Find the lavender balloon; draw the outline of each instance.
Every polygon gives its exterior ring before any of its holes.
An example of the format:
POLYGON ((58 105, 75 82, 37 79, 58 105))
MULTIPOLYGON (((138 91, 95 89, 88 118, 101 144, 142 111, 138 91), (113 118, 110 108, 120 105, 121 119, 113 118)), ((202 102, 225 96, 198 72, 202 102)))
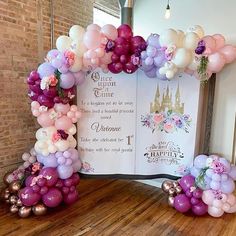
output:
POLYGON ((147 44, 151 46, 153 46, 157 48, 160 47, 159 39, 159 35, 157 34, 151 34, 148 38, 147 40, 147 44))
POLYGON ((147 71, 145 71, 146 76, 148 76, 150 78, 156 78, 156 69, 154 66, 151 70, 147 71))
POLYGON ((54 75, 55 69, 50 63, 46 62, 42 64, 41 64, 38 68, 37 72, 39 73, 41 80, 44 76, 45 77, 49 76, 54 75))
POLYGON ((60 81, 60 87, 64 89, 69 89, 73 87, 75 83, 75 79, 74 75, 70 72, 69 72, 65 74, 61 74, 60 81))

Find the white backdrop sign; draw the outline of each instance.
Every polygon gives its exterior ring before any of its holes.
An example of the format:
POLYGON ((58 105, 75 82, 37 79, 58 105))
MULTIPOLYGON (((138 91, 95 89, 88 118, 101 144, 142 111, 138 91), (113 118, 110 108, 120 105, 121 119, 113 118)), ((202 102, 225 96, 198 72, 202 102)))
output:
POLYGON ((78 88, 77 99, 78 106, 82 109, 83 115, 79 123, 78 130, 78 145, 80 152, 83 165, 80 173, 92 175, 116 175, 118 174, 136 178, 140 178, 163 177, 163 175, 170 177, 179 176, 183 175, 192 164, 194 156, 196 152, 197 140, 197 123, 199 111, 200 83, 189 75, 184 73, 179 75, 178 78, 171 81, 164 81, 147 78, 141 70, 137 72, 129 75, 124 73, 117 74, 105 74, 98 70, 90 73, 87 77, 85 83, 78 88))

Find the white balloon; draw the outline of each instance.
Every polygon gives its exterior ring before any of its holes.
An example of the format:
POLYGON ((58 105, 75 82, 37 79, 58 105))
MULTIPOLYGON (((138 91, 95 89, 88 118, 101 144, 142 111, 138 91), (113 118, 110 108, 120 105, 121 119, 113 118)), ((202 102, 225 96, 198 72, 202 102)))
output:
POLYGON ((183 48, 178 48, 180 49, 177 49, 175 54, 172 60, 173 63, 179 68, 183 68, 187 67, 190 63, 192 59, 192 55, 191 54, 187 49, 183 48))
POLYGON ((192 32, 196 33, 199 37, 200 38, 202 38, 204 35, 204 31, 202 27, 198 25, 196 25, 189 27, 187 30, 187 32, 192 32))
POLYGON ((83 40, 84 32, 85 34, 85 29, 82 27, 78 25, 75 25, 71 27, 69 31, 69 35, 72 40, 77 41, 81 41, 83 40))
POLYGON ((79 57, 82 57, 87 50, 87 49, 83 42, 79 42, 73 41, 71 45, 72 51, 73 52, 79 57))
POLYGON ((169 79, 172 79, 174 76, 175 75, 174 71, 170 70, 169 69, 166 73, 166 77, 169 79))
POLYGON ((175 46, 178 42, 178 36, 176 31, 172 29, 168 29, 164 31, 163 31, 159 38, 160 44, 162 46, 168 46, 170 44, 174 44, 175 46))
POLYGON ((74 63, 69 69, 69 71, 73 72, 73 73, 77 72, 81 70, 83 65, 82 60, 82 58, 81 57, 77 57, 76 55, 74 63))
POLYGON ((72 43, 72 39, 70 37, 63 35, 61 36, 59 36, 56 41, 56 46, 58 50, 62 52, 66 50, 70 49, 72 43))
POLYGON ((65 151, 70 147, 70 143, 69 143, 68 139, 66 140, 60 140, 55 143, 55 145, 58 151, 65 151))
POLYGON ((183 44, 185 36, 184 32, 181 30, 177 30, 176 33, 177 31, 178 41, 176 45, 178 47, 183 47, 183 44))
POLYGON ((164 66, 159 69, 159 73, 163 75, 164 74, 166 74, 166 70, 164 66))
POLYGON ((200 59, 198 57, 194 56, 191 63, 188 65, 188 69, 195 71, 196 71, 198 67, 200 64, 200 59))
POLYGON ((198 35, 197 34, 193 32, 190 32, 186 34, 184 42, 183 47, 191 50, 195 50, 197 46, 200 39, 198 35))
POLYGON ((74 123, 68 131, 68 135, 69 134, 73 135, 76 134, 76 125, 75 127, 74 123))

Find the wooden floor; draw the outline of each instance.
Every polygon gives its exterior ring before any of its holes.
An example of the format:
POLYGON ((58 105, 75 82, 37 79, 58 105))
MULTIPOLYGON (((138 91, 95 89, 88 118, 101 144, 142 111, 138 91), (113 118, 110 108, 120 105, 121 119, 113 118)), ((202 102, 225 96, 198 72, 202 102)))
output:
POLYGON ((216 219, 208 216, 202 217, 195 217, 191 215, 185 215, 178 213, 173 209, 167 206, 166 200, 166 196, 157 188, 137 182, 125 180, 95 180, 88 179, 82 180, 79 187, 81 199, 74 205, 67 207, 63 206, 51 211, 45 216, 20 219, 17 215, 13 215, 9 213, 5 205, 1 204, 0 213, 0 235, 13 236, 24 236, 28 235, 41 236, 49 236, 96 235, 153 235, 157 236, 162 235, 179 235, 224 236, 236 235, 236 215, 230 214, 224 215, 221 219, 216 219))

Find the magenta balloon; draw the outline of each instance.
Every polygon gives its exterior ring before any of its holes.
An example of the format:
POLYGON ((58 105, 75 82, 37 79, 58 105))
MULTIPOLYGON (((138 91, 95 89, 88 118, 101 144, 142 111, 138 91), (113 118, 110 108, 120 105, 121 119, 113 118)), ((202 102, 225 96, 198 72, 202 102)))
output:
POLYGON ((28 76, 35 81, 40 79, 40 77, 37 71, 31 71, 30 75, 28 76))
POLYGON ((199 188, 197 188, 197 189, 193 191, 193 197, 197 198, 201 198, 202 196, 203 191, 199 188))
POLYGON ((122 25, 118 27, 117 32, 118 30, 118 37, 122 37, 126 39, 130 39, 133 35, 133 34, 132 30, 130 26, 126 24, 122 24, 122 25))
POLYGON ((34 192, 32 188, 30 187, 26 187, 20 190, 18 195, 19 195, 20 200, 22 201, 23 205, 28 206, 32 206, 38 203, 41 198, 41 195, 38 193, 34 192))
POLYGON ((74 192, 70 192, 68 195, 64 195, 63 201, 67 204, 70 205, 68 204, 73 204, 75 202, 79 199, 79 195, 77 191, 75 190, 74 192))
POLYGON ((27 84, 30 85, 34 85, 35 84, 35 80, 33 78, 29 77, 27 79, 27 84))
POLYGON ((119 73, 122 71, 123 67, 121 63, 120 62, 116 62, 118 63, 115 63, 115 70, 119 73))
POLYGON ((42 188, 41 186, 40 193, 42 195, 43 195, 47 193, 48 191, 48 187, 47 186, 43 186, 42 188))
POLYGON ((71 178, 73 181, 73 185, 75 185, 75 186, 79 184, 80 180, 80 177, 78 173, 74 173, 71 177, 71 178))
POLYGON ((31 187, 29 186, 31 185, 33 178, 36 177, 31 175, 27 177, 25 181, 25 186, 27 187, 31 187))
POLYGON ((117 54, 112 54, 111 58, 112 62, 119 62, 120 58, 117 54))
POLYGON ((55 69, 49 62, 44 62, 46 63, 41 64, 38 68, 37 72, 39 73, 41 80, 44 76, 45 77, 49 76, 54 75, 55 69))
POLYGON ((41 187, 42 187, 46 185, 46 179, 44 178, 40 178, 39 180, 38 178, 37 185, 41 187))
POLYGON ((33 191, 37 193, 39 193, 41 189, 38 185, 33 185, 32 188, 33 191))
POLYGON ((47 179, 46 184, 49 187, 51 187, 55 185, 58 179, 58 173, 56 168, 49 167, 45 167, 47 168, 44 168, 41 170, 39 174, 43 176, 43 177, 47 179))
POLYGON ((189 198, 184 195, 186 194, 181 194, 177 195, 174 199, 174 206, 176 210, 182 213, 184 213, 190 210, 191 208, 191 206, 189 198))
POLYGON ((115 46, 114 53, 120 56, 122 55, 126 55, 129 54, 130 49, 130 45, 128 41, 126 39, 118 37, 115 41, 115 46))
POLYGON ((60 87, 64 89, 69 89, 74 86, 75 82, 75 78, 73 74, 70 72, 69 72, 65 74, 61 74, 60 79, 60 87))
POLYGON ((49 207, 54 207, 59 206, 63 199, 61 192, 56 188, 51 188, 47 193, 43 195, 42 200, 45 205, 49 207))
POLYGON ((64 186, 69 187, 71 187, 73 184, 73 179, 71 178, 67 178, 69 179, 65 179, 64 182, 64 186))
POLYGON ((120 58, 120 62, 123 64, 125 64, 129 62, 130 60, 130 56, 126 55, 121 55, 120 58))
POLYGON ((63 181, 64 180, 58 179, 57 183, 56 183, 55 187, 60 188, 62 188, 64 184, 63 181))
POLYGON ((204 203, 201 201, 197 204, 192 206, 192 212, 196 215, 201 216, 207 213, 208 209, 208 206, 204 203))
POLYGON ((115 67, 116 63, 112 63, 108 64, 108 70, 113 73, 116 74, 120 73, 121 72, 117 71, 115 67))
POLYGON ((63 186, 62 189, 62 193, 64 194, 68 194, 69 192, 69 187, 67 187, 63 186))
POLYGON ((129 74, 133 73, 139 68, 132 63, 133 62, 130 62, 126 63, 123 67, 123 71, 129 74))
POLYGON ((191 175, 185 175, 187 176, 183 176, 179 181, 179 183, 183 190, 186 191, 191 187, 194 186, 195 182, 195 178, 191 175))
POLYGON ((200 201, 198 198, 192 197, 190 200, 191 204, 194 205, 198 204, 200 201))
POLYGON ((44 95, 39 95, 38 98, 38 102, 39 102, 41 106, 45 106, 49 108, 52 108, 54 106, 54 102, 49 98, 44 95))
POLYGON ((140 36, 135 36, 131 38, 131 44, 130 42, 131 48, 131 52, 133 53, 137 52, 135 51, 142 48, 144 50, 146 47, 146 41, 140 36))
POLYGON ((56 97, 58 93, 56 87, 49 87, 49 89, 44 89, 43 92, 44 95, 50 98, 52 98, 56 97))

